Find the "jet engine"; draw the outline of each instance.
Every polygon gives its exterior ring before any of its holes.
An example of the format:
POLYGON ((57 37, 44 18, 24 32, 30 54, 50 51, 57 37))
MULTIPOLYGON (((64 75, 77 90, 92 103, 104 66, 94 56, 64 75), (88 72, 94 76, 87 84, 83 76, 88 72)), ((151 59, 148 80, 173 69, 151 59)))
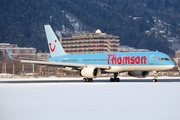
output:
POLYGON ((91 78, 97 77, 97 76, 101 75, 101 69, 99 68, 94 67, 96 66, 89 66, 84 68, 80 71, 80 75, 84 77, 91 78))
POLYGON ((131 76, 139 78, 143 78, 147 77, 147 76, 149 73, 149 71, 130 71, 129 70, 128 75, 131 76))

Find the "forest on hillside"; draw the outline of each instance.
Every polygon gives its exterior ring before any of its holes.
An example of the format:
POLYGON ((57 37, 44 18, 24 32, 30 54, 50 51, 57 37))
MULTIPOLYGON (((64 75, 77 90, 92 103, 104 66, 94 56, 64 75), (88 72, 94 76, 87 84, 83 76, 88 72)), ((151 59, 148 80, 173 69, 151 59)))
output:
POLYGON ((121 45, 126 45, 138 48, 144 48, 152 50, 157 50, 162 51, 168 53, 172 53, 172 51, 169 47, 169 43, 166 38, 162 35, 154 32, 148 35, 144 32, 154 27, 156 24, 153 17, 155 17, 163 21, 169 25, 168 30, 165 31, 169 37, 174 37, 179 38, 180 34, 180 1, 178 0, 115 0, 91 0, 87 1, 83 0, 41 0, 35 1, 31 0, 27 1, 23 0, 15 1, 17 0, 4 0, 0 1, 0 5, 1 9, 0 14, 0 43, 15 43, 23 47, 34 47, 42 51, 48 51, 47 46, 43 25, 46 24, 50 24, 54 30, 61 30, 63 25, 72 31, 74 30, 74 28, 69 20, 66 16, 66 13, 70 14, 78 19, 78 20, 83 26, 83 30, 91 32, 95 31, 98 28, 107 33, 119 36, 121 45), (133 19, 136 17, 137 19, 133 19))

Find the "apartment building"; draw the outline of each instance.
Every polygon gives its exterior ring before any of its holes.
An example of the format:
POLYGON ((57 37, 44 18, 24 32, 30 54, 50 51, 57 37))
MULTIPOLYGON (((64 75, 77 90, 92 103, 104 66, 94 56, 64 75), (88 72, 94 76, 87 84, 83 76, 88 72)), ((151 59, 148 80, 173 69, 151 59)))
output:
POLYGON ((95 33, 81 34, 75 34, 71 36, 73 37, 64 38, 60 39, 60 41, 65 51, 65 52, 73 54, 89 53, 93 53, 110 52, 117 52, 119 48, 120 44, 120 41, 118 36, 114 36, 110 34, 102 33, 101 30, 97 29, 95 33))

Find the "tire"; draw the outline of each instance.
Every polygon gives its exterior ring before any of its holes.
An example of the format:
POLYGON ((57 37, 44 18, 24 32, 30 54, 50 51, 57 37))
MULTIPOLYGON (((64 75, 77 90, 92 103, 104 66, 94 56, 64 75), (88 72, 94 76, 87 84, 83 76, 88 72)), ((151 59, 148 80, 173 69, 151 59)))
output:
POLYGON ((114 82, 114 79, 112 78, 110 78, 110 82, 114 82))
POLYGON ((157 79, 153 79, 152 82, 157 82, 157 79))
POLYGON ((85 78, 83 78, 83 82, 87 82, 87 79, 85 78))
POLYGON ((93 82, 93 79, 92 78, 88 78, 88 82, 93 82))
POLYGON ((120 79, 118 78, 116 78, 116 82, 120 82, 120 79))

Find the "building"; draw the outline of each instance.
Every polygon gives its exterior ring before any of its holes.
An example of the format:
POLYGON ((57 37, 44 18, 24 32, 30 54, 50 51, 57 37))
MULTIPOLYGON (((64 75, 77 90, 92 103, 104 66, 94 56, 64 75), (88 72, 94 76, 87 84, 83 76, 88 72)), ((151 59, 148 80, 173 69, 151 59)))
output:
POLYGON ((18 62, 19 61, 15 61, 9 60, 9 59, 5 50, 5 49, 9 49, 8 50, 13 57, 18 59, 18 58, 22 57, 20 58, 31 58, 33 59, 37 57, 36 52, 36 48, 17 47, 19 46, 16 44, 4 43, 0 43, 0 52, 1 50, 0 55, 0 73, 4 73, 19 74, 22 72, 26 72, 28 73, 33 71, 34 69, 34 65, 30 64, 26 64, 18 62))
POLYGON ((180 51, 175 51, 175 58, 174 59, 175 63, 179 70, 180 70, 180 51))
POLYGON ((93 53, 110 52, 117 52, 119 48, 119 43, 120 41, 118 36, 114 36, 109 34, 103 33, 98 29, 95 33, 81 34, 76 34, 71 37, 68 38, 64 38, 60 39, 60 43, 61 42, 63 47, 65 51, 65 52, 73 54, 86 53, 93 53))
POLYGON ((6 54, 5 51, 5 49, 9 49, 8 50, 13 57, 22 57, 35 58, 36 56, 36 48, 31 48, 33 47, 28 48, 24 47, 18 47, 18 45, 16 44, 4 43, 0 43, 0 50, 3 51, 3 55, 6 54))
POLYGON ((119 49, 120 52, 147 52, 151 50, 145 49, 137 49, 133 47, 125 46, 120 46, 119 49))
POLYGON ((44 60, 50 57, 50 53, 37 53, 37 58, 40 59, 44 60))
POLYGON ((175 58, 180 58, 180 51, 175 51, 175 58))

